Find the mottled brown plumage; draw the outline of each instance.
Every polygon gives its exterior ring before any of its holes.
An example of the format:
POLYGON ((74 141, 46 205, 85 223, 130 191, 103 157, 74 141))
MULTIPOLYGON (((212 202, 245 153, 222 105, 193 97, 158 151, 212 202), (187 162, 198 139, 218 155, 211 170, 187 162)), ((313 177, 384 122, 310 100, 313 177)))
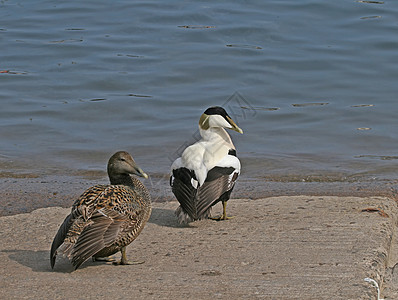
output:
POLYGON ((140 233, 151 214, 151 204, 149 192, 139 180, 130 174, 133 174, 147 178, 146 174, 136 165, 132 157, 127 152, 121 151, 114 154, 108 162, 108 174, 112 185, 96 185, 86 190, 75 202, 72 207, 71 214, 67 216, 57 232, 52 244, 50 257, 52 269, 55 264, 56 254, 61 253, 69 258, 76 270, 83 263, 91 257, 96 258, 104 258, 121 250, 122 258, 119 264, 128 264, 125 254, 125 247, 131 243, 140 233))

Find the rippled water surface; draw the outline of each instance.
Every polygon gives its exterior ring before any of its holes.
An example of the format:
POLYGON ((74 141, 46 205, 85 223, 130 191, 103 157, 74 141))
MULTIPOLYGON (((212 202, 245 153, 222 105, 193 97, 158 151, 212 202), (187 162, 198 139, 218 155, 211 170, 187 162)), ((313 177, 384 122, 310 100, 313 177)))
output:
POLYGON ((398 1, 295 1, 248 1, 237 3, 230 1, 47 1, 5 1, 0 2, 0 162, 3 172, 15 172, 44 174, 60 172, 74 174, 79 170, 103 170, 110 154, 117 150, 128 150, 148 173, 166 174, 172 161, 184 147, 195 139, 199 115, 210 105, 223 105, 244 131, 244 135, 231 133, 243 163, 245 176, 262 177, 320 173, 349 175, 362 174, 384 178, 394 178, 398 163, 397 99, 398 93, 398 1))

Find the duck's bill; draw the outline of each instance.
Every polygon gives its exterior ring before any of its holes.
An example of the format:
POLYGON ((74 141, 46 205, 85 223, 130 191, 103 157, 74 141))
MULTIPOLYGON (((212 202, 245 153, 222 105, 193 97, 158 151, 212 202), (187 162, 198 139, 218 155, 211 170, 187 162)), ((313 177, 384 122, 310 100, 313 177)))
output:
POLYGON ((228 116, 227 115, 227 119, 231 126, 232 126, 231 129, 242 134, 243 134, 243 130, 237 126, 235 122, 228 116))
POLYGON ((145 178, 146 179, 148 179, 149 176, 140 168, 138 168, 140 167, 136 168, 136 173, 137 175, 145 178))

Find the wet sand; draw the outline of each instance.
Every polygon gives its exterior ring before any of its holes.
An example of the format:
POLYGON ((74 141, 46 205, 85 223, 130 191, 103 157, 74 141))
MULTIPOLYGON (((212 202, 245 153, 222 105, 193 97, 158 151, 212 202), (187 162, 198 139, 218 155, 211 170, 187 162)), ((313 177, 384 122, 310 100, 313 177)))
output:
MULTIPOLYGON (((105 172, 87 172, 80 176, 40 175, 35 174, 5 173, 0 173, 0 216, 4 216, 30 212, 39 208, 58 206, 63 207, 69 207, 82 192, 89 187, 96 184, 109 182, 105 172)), ((268 197, 304 195, 315 196, 354 196, 358 197, 379 196, 394 197, 398 188, 398 180, 376 180, 350 179, 328 175, 307 176, 275 176, 251 178, 241 175, 231 196, 235 198, 241 198, 256 199, 268 197)), ((143 181, 150 191, 153 202, 166 202, 174 200, 169 184, 169 176, 165 174, 150 174, 150 179, 143 181)))
MULTIPOLYGON (((4 299, 91 299, 98 298, 127 299, 348 299, 376 299, 376 288, 364 280, 368 277, 380 283, 384 299, 398 299, 398 276, 393 272, 398 259, 398 243, 396 237, 397 203, 389 198, 381 197, 282 196, 257 199, 231 199, 227 211, 236 218, 222 222, 207 220, 192 223, 188 226, 179 226, 174 215, 177 201, 154 203, 152 216, 140 236, 127 249, 127 255, 132 260, 144 260, 145 264, 128 266, 115 266, 105 263, 87 262, 75 272, 67 259, 57 258, 55 269, 51 270, 49 260, 49 248, 60 223, 69 212, 68 208, 53 207, 35 210, 31 213, 0 217, 0 277, 2 281, 0 293, 4 299)), ((220 212, 221 206, 215 206, 214 214, 220 212)))

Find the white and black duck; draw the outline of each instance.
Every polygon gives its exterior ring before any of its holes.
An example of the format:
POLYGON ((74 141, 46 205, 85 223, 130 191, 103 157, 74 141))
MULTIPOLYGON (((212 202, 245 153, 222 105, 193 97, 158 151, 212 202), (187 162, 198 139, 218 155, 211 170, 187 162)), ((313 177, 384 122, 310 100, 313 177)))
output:
POLYGON ((241 165, 239 160, 236 155, 236 149, 228 133, 224 128, 231 129, 240 133, 244 132, 239 128, 223 108, 217 106, 208 108, 202 115, 199 120, 199 130, 202 138, 197 142, 184 150, 180 158, 177 158, 172 165, 170 183, 173 192, 181 206, 176 211, 177 217, 181 223, 185 223, 210 217, 211 207, 221 201, 223 205, 223 214, 219 217, 212 219, 225 220, 229 218, 226 213, 226 206, 237 179, 240 173, 241 165))

